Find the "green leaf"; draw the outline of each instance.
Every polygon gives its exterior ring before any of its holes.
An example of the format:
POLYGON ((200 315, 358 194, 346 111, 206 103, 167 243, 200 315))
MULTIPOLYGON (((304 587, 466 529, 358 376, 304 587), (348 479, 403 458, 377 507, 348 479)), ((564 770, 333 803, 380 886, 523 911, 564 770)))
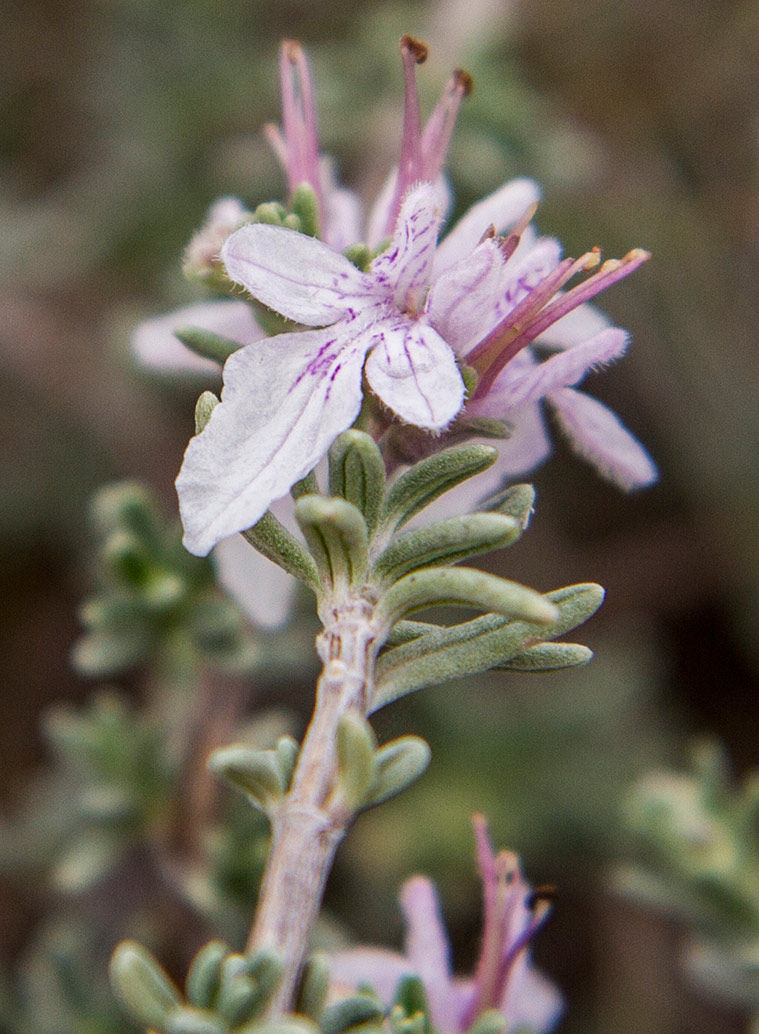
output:
POLYGON ((298 992, 297 1011, 318 1023, 324 1010, 328 995, 330 983, 330 969, 328 956, 322 952, 314 952, 308 958, 305 964, 298 992))
POLYGON ((540 672, 557 670, 587 664, 593 657, 593 652, 585 646, 571 643, 543 643, 535 644, 511 659, 495 666, 495 670, 530 672, 540 672))
POLYGON ((223 365, 227 358, 242 347, 241 343, 204 329, 193 327, 183 327, 173 332, 175 336, 192 351, 198 355, 223 365))
POLYGON ((210 942, 198 951, 192 961, 186 978, 185 989, 186 995, 190 1003, 197 1007, 205 1009, 213 1006, 220 984, 223 961, 230 951, 229 945, 219 940, 210 942))
POLYGON ((364 585, 368 563, 368 536, 366 523, 360 511, 352 504, 341 498, 328 498, 314 495, 300 497, 295 504, 295 514, 324 581, 334 588, 364 585))
POLYGON ((382 802, 398 794, 423 774, 428 766, 431 755, 430 747, 422 738, 415 736, 404 736, 389 742, 377 750, 374 755, 374 776, 370 787, 363 801, 362 807, 367 808, 382 802))
POLYGON ((202 393, 197 400, 194 413, 195 427, 195 431, 196 435, 201 433, 207 425, 214 409, 220 403, 220 399, 212 392, 207 390, 202 393))
POLYGON ((284 735, 277 740, 276 749, 276 756, 283 788, 288 791, 292 777, 297 761, 300 748, 298 743, 292 736, 284 735))
POLYGON ((319 574, 313 559, 307 551, 289 531, 283 526, 273 514, 269 511, 254 525, 242 533, 249 543, 266 557, 303 582, 318 594, 320 587, 319 574))
POLYGON ((479 1015, 467 1032, 467 1034, 505 1034, 507 1023, 506 1017, 500 1012, 496 1010, 487 1010, 479 1015))
POLYGON ((386 641, 386 646, 394 646, 414 640, 429 632, 436 632, 441 626, 437 624, 413 620, 402 620, 395 623, 390 631, 386 641))
POLYGON ((331 495, 340 496, 358 508, 363 515, 370 535, 374 532, 378 521, 385 490, 385 467, 379 448, 370 436, 358 430, 349 430, 340 435, 333 444, 329 453, 329 486, 331 495))
POLYGON ((380 1020, 384 1014, 383 1006, 374 996, 366 995, 355 995, 326 1007, 321 1017, 320 1026, 323 1034, 340 1034, 352 1027, 375 1020, 380 1020))
POLYGON ((308 182, 303 182, 296 187, 292 195, 291 205, 292 211, 298 218, 299 222, 300 232, 311 237, 320 237, 319 210, 319 202, 314 188, 308 182))
POLYGON ((110 981, 115 993, 133 1016, 145 1026, 163 1030, 169 1013, 182 1002, 180 993, 153 955, 137 942, 125 941, 118 945, 111 958, 109 968, 110 981))
POLYGON ((214 774, 223 778, 232 785, 246 793, 254 805, 267 813, 279 802, 285 791, 276 752, 272 750, 255 750, 244 744, 236 744, 214 750, 208 760, 208 766, 214 774))
POLYGON ((429 1030, 428 1010, 429 1010, 427 995, 422 981, 417 975, 406 975, 401 978, 396 989, 394 999, 394 1006, 401 1008, 407 1017, 412 1018, 420 1014, 425 1018, 424 1030, 429 1030))
POLYGON ((370 726, 363 716, 353 713, 342 715, 337 728, 337 749, 338 767, 337 784, 347 807, 352 813, 361 806, 372 783, 374 772, 374 752, 376 741, 370 726))
POLYGON ((226 1023, 212 1012, 204 1009, 184 1006, 174 1010, 169 1014, 165 1028, 165 1034, 228 1034, 229 1029, 226 1023))
POLYGON ((411 571, 436 565, 448 564, 512 544, 522 534, 518 522, 511 517, 493 513, 474 513, 448 519, 423 528, 412 530, 394 539, 389 546, 378 558, 372 570, 373 577, 385 584, 395 581, 411 571))
POLYGON ((496 512, 511 516, 517 521, 522 529, 526 529, 533 511, 536 495, 534 488, 529 484, 518 484, 509 487, 495 496, 488 499, 482 506, 483 511, 496 512))
POLYGON ((591 583, 572 586, 548 593, 545 597, 559 609, 559 619, 547 627, 522 621, 509 620, 493 613, 452 627, 431 626, 429 631, 381 654, 375 667, 375 692, 370 709, 376 710, 395 699, 418 689, 442 683, 450 679, 486 671, 510 660, 537 642, 553 639, 571 630, 591 616, 603 600, 603 591, 600 586, 591 583))
POLYGON ((559 615, 555 607, 546 597, 524 586, 481 571, 467 568, 445 568, 419 571, 405 576, 395 583, 380 599, 374 612, 379 623, 391 627, 398 619, 411 612, 433 606, 455 604, 475 607, 513 618, 518 618, 547 625, 555 621, 559 615))
POLYGON ((470 444, 447 449, 417 463, 397 478, 390 488, 385 498, 379 524, 388 533, 404 523, 448 490, 490 467, 497 460, 498 453, 496 449, 488 445, 470 444))

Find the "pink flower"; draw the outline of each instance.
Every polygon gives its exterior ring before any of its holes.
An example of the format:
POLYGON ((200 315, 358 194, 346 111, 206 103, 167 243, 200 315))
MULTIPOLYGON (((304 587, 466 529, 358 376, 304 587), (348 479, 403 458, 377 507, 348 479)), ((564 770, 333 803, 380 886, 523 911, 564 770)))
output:
POLYGON ((408 974, 420 977, 426 990, 433 1027, 444 1034, 461 1034, 470 1028, 479 1015, 488 1010, 498 1010, 506 1021, 506 1033, 523 1026, 542 1034, 552 1029, 562 1013, 562 998, 554 986, 531 966, 528 944, 547 915, 549 905, 545 898, 533 892, 520 873, 517 856, 507 850, 494 855, 483 816, 474 817, 479 872, 483 880, 484 914, 482 950, 473 978, 454 978, 450 970, 450 950, 434 885, 425 877, 415 876, 402 887, 401 902, 407 926, 406 947, 404 955, 379 948, 358 948, 334 954, 330 960, 334 997, 338 997, 369 984, 389 1008, 400 979, 408 974))

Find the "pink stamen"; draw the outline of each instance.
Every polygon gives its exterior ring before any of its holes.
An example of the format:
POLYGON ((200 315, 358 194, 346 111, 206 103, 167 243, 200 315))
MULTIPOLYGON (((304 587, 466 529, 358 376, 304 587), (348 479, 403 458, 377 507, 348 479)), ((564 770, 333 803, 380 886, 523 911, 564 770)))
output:
POLYGON ((535 201, 525 212, 525 213, 499 245, 504 261, 507 261, 513 255, 522 239, 522 236, 535 215, 539 204, 535 201))
POLYGON ((404 76, 404 118, 399 165, 393 202, 390 208, 385 232, 389 235, 393 232, 403 198, 410 186, 422 178, 421 122, 418 93, 416 85, 415 70, 416 65, 425 62, 429 51, 425 44, 405 34, 400 41, 400 47, 404 76))
MULTIPOLYGON (((281 46, 280 57, 280 76, 283 107, 284 144, 286 152, 286 168, 290 196, 304 182, 310 185, 316 193, 321 214, 323 198, 321 189, 315 105, 310 69, 304 52, 299 42, 294 40, 284 40, 281 46)), ((275 148, 275 152, 279 153, 279 148, 267 132, 268 138, 275 148)))
POLYGON ((468 72, 457 68, 452 74, 439 100, 426 124, 421 140, 422 171, 424 179, 434 183, 442 169, 463 97, 469 96, 473 88, 473 81, 468 72))

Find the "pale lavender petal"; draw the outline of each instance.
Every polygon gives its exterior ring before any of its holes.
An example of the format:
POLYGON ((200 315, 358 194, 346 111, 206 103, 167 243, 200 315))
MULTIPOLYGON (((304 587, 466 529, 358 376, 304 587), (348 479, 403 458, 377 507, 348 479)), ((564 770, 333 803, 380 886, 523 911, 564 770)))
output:
POLYGON ((569 388, 561 388, 548 396, 560 425, 568 437, 575 451, 594 466, 601 474, 625 490, 630 490, 651 484, 658 478, 655 464, 642 446, 622 424, 617 416, 598 400, 569 388))
POLYGON ((330 325, 348 314, 352 307, 359 305, 364 312, 371 308, 373 291, 371 281, 346 258, 321 241, 288 229, 264 224, 248 224, 230 236, 222 247, 221 257, 229 276, 266 305, 290 319, 312 326, 330 325))
POLYGON ((530 367, 519 377, 504 378, 502 384, 499 377, 493 384, 492 405, 501 407, 504 416, 511 410, 539 400, 559 388, 576 386, 591 369, 619 358, 625 351, 630 337, 626 331, 616 328, 608 328, 589 340, 552 356, 544 362, 530 367))
POLYGON ((369 213, 366 238, 368 246, 375 250, 387 235, 387 226, 395 196, 397 180, 397 166, 390 173, 384 182, 369 213))
POLYGON ((204 431, 189 442, 177 484, 187 549, 198 555, 205 555, 218 541, 257 522, 274 500, 280 498, 321 459, 336 436, 353 423, 362 402, 361 375, 367 342, 327 329, 272 337, 234 353, 225 365, 222 403, 216 406, 204 431))
POLYGON ((320 164, 322 186, 324 221, 324 240, 336 251, 341 251, 350 245, 362 240, 362 207, 360 199, 354 191, 341 187, 336 177, 332 160, 327 157, 321 157, 320 164))
POLYGON ((193 327, 214 332, 244 345, 261 338, 263 334, 256 321, 250 306, 242 301, 218 301, 184 306, 159 317, 139 323, 132 336, 132 346, 138 360, 147 367, 166 372, 181 372, 220 373, 219 364, 196 354, 182 344, 175 335, 175 331, 187 327, 193 327))
POLYGON ((546 430, 545 421, 539 404, 532 404, 501 416, 511 425, 511 433, 508 439, 495 443, 498 449, 499 457, 495 464, 475 481, 476 486, 483 489, 483 494, 494 494, 508 481, 529 473, 541 464, 551 454, 551 442, 546 430))
POLYGON ((461 255, 472 251, 490 226, 494 226, 497 233, 501 233, 511 228, 540 197, 540 188, 532 179, 520 178, 509 182, 469 209, 439 245, 435 260, 435 275, 450 267, 461 255))
POLYGON ((236 601, 254 626, 266 629, 279 627, 286 621, 291 611, 296 581, 281 568, 263 556, 238 534, 224 539, 215 548, 213 554, 218 582, 236 601))
POLYGON ((564 1008, 563 999, 559 991, 551 982, 532 967, 527 954, 523 954, 513 966, 500 1008, 507 1021, 506 1034, 518 1028, 526 1028, 539 1034, 546 1034, 553 1029, 561 1017, 564 1008))
POLYGON ((610 326, 611 322, 607 316, 590 303, 585 303, 561 318, 536 339, 538 344, 557 349, 570 348, 599 333, 610 326))
POLYGON ((452 1002, 452 989, 450 969, 450 951, 446 932, 441 919, 439 902, 434 883, 425 877, 417 876, 407 881, 401 889, 401 902, 407 925, 406 946, 406 956, 413 972, 421 978, 427 993, 433 1025, 439 1029, 450 1029, 450 1017, 452 1002))
POLYGON ((355 948, 330 954, 330 999, 335 1000, 345 997, 362 985, 371 985, 385 1006, 389 1007, 392 1003, 398 983, 405 976, 417 975, 410 961, 400 954, 377 948, 355 948))
POLYGON ((393 239, 388 249, 380 254, 372 263, 370 270, 372 277, 401 311, 417 312, 421 309, 429 283, 435 252, 437 237, 443 217, 434 185, 427 183, 422 183, 408 191, 400 210, 393 239))
POLYGON ((453 354, 447 343, 430 327, 419 321, 400 319, 377 324, 366 332, 372 346, 366 365, 366 374, 370 387, 390 409, 408 423, 431 430, 440 430, 454 418, 461 408, 464 396, 464 385, 453 354))
POLYGON ((496 308, 500 299, 504 259, 495 241, 487 240, 444 272, 432 285, 427 302, 427 313, 430 323, 458 354, 480 341, 498 320, 496 308))

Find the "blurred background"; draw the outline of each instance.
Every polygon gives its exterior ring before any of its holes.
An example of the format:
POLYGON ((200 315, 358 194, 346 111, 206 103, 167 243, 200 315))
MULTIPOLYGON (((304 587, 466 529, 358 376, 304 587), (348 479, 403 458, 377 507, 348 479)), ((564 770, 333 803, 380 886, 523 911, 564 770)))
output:
MULTIPOLYGON (((426 778, 399 801, 361 819, 339 858, 327 900, 336 923, 363 940, 400 941, 400 917, 387 929, 396 887, 415 870, 437 878, 450 916, 456 964, 463 972, 475 958, 479 912, 469 817, 473 809, 488 813, 495 842, 519 851, 532 882, 559 885, 558 905, 536 948, 541 965, 568 994, 567 1031, 671 1034, 742 1031, 747 1020, 736 1005, 689 982, 677 961, 681 926, 612 892, 608 873, 628 849, 622 827, 624 797, 638 776, 656 766, 684 767, 690 741, 706 734, 725 743, 737 778, 759 765, 759 642, 759 364, 756 353, 759 222, 759 3, 755 0, 443 0, 428 3, 235 0, 25 0, 5 8, 0 122, 0 429, 0 608, 2 801, 11 817, 51 757, 40 733, 40 717, 53 702, 85 703, 98 683, 75 672, 68 657, 80 631, 76 609, 93 588, 88 500, 100 485, 119 478, 142 479, 173 515, 173 483, 189 435, 198 381, 160 379, 137 367, 128 344, 135 322, 198 297, 181 275, 179 258, 213 198, 234 193, 251 205, 283 195, 280 173, 258 128, 279 118, 277 45, 287 35, 305 43, 315 75, 323 149, 337 157, 341 179, 371 199, 398 153, 402 90, 397 40, 406 31, 430 43, 430 57, 417 79, 428 112, 452 67, 462 65, 474 75, 475 91, 462 110, 448 165, 459 210, 515 174, 537 177, 546 197, 536 221, 575 255, 597 243, 609 257, 641 245, 654 253, 648 266, 603 298, 603 308, 634 336, 629 358, 586 383, 650 449, 662 472, 657 487, 629 498, 601 481, 557 439, 555 460, 534 475, 538 506, 529 533, 497 563, 500 572, 544 590, 575 581, 599 580, 609 592, 604 608, 578 636, 598 654, 591 667, 564 675, 499 676, 427 691, 379 716, 381 739, 413 729, 431 740, 434 761, 426 778)), ((57 899, 54 892, 25 884, 10 864, 2 884, 1 959, 13 984, 57 899)), ((248 691, 250 707, 286 706, 296 735, 302 730, 312 671, 290 680, 287 700, 264 676, 248 691)), ((106 1031, 37 1017, 16 1029, 106 1031)), ((128 699, 142 700, 144 677, 130 674, 115 680, 128 699)), ((174 953, 180 964, 201 944, 200 931, 174 953)))

